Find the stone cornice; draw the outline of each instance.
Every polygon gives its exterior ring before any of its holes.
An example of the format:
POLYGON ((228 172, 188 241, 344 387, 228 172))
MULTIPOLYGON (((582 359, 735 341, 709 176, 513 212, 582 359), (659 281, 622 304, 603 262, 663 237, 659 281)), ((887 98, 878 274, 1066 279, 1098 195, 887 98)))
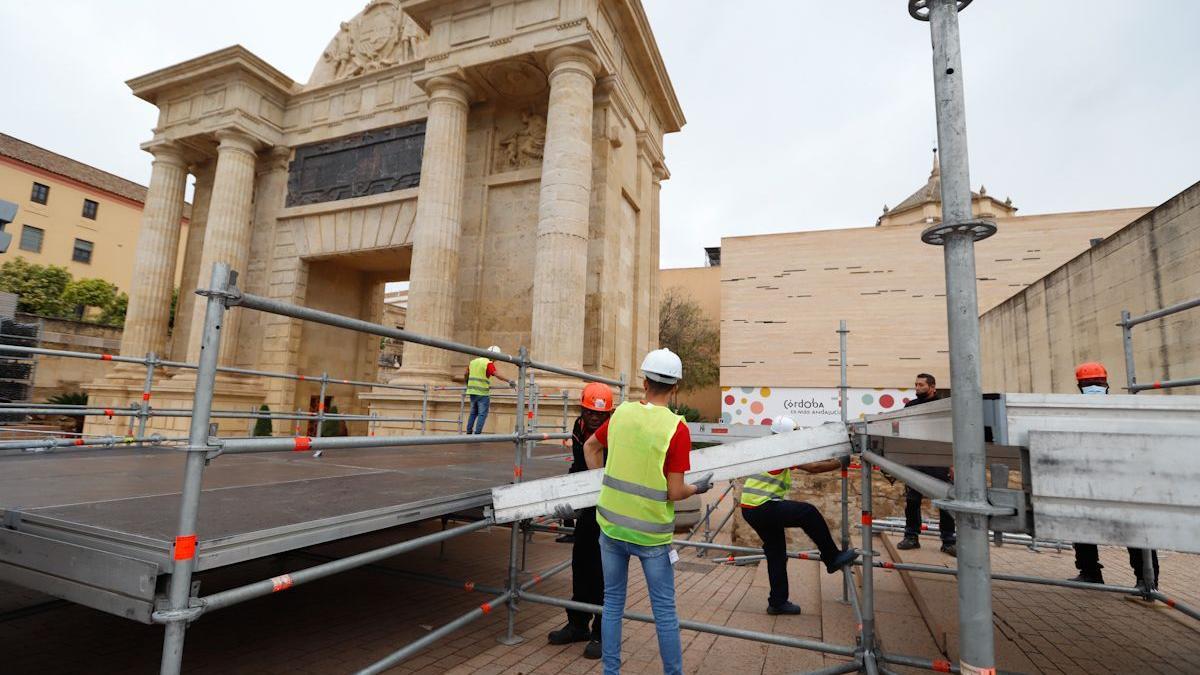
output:
POLYGON ((298 86, 295 82, 262 59, 240 45, 236 45, 131 79, 126 82, 135 95, 153 104, 162 91, 214 77, 229 72, 243 72, 263 82, 285 98, 298 90, 298 86))
POLYGON ((675 92, 643 7, 641 0, 610 0, 622 11, 632 30, 626 43, 627 50, 631 51, 631 57, 635 56, 644 61, 645 71, 650 77, 647 82, 649 92, 659 110, 665 133, 678 132, 686 122, 682 109, 675 92))

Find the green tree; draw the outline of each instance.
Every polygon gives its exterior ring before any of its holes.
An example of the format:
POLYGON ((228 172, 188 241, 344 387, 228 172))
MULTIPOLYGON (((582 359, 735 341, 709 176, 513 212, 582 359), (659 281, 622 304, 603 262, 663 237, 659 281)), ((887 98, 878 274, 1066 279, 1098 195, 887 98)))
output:
POLYGON ((49 317, 62 317, 67 316, 71 307, 63 299, 64 292, 72 280, 72 275, 63 266, 47 266, 31 263, 19 257, 0 265, 0 290, 19 295, 18 311, 49 317))
POLYGON ((110 304, 104 308, 99 320, 103 324, 115 326, 123 326, 125 321, 129 300, 128 295, 124 292, 118 292, 110 304))
POLYGON ((666 291, 660 301, 659 345, 678 354, 684 365, 684 377, 680 384, 680 391, 691 391, 715 384, 719 381, 720 334, 715 322, 705 316, 700 306, 684 288, 674 287, 666 291))
POLYGON ((74 308, 76 317, 82 319, 88 308, 92 307, 107 311, 115 302, 119 291, 115 285, 105 280, 93 278, 87 278, 70 282, 66 287, 62 295, 62 300, 67 307, 74 308))
MULTIPOLYGON (((272 420, 267 417, 261 417, 257 419, 253 429, 252 436, 256 437, 265 436, 272 436, 272 420)), ((270 409, 266 404, 262 404, 258 411, 262 413, 269 413, 270 409)))

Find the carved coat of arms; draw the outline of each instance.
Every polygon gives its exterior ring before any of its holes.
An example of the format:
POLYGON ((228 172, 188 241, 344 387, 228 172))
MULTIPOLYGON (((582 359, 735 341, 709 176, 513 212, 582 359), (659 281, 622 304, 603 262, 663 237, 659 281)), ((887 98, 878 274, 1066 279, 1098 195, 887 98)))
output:
POLYGON ((425 37, 419 27, 403 13, 396 0, 372 0, 360 14, 351 21, 342 23, 338 34, 323 55, 322 59, 332 65, 334 79, 351 77, 415 59, 417 48, 425 37))

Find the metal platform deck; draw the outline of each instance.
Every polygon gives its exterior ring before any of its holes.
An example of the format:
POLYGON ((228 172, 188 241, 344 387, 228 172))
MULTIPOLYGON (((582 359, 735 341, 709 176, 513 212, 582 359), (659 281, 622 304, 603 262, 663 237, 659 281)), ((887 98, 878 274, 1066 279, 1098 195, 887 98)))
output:
MULTIPOLYGON (((222 456, 205 470, 197 531, 197 570, 205 570, 491 504, 491 488, 510 481, 513 474, 513 447, 505 442, 327 451, 318 459, 305 452, 222 456)), ((0 505, 4 526, 0 528, 0 578, 131 618, 147 621, 158 576, 172 572, 172 544, 176 530, 184 463, 183 453, 166 447, 0 458, 0 505)), ((539 478, 567 473, 560 446, 537 446, 523 468, 526 478, 539 478)))

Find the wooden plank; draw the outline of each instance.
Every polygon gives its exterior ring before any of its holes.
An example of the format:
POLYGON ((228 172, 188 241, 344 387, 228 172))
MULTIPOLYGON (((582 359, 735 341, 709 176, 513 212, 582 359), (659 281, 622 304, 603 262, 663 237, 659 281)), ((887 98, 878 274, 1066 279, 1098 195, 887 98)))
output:
MULTIPOLYGON (((829 423, 821 426, 711 447, 690 453, 692 469, 684 478, 690 482, 709 472, 713 473, 712 482, 728 480, 767 471, 849 455, 851 450, 846 427, 840 423, 829 423)), ((493 514, 497 522, 508 522, 551 514, 559 504, 567 504, 576 509, 595 506, 599 494, 602 470, 595 470, 498 487, 492 490, 493 514)))
POLYGON ((1042 538, 1200 553, 1200 472, 1200 436, 1086 432, 1080 431, 1030 431, 1030 449, 1032 500, 1036 536, 1042 538))

